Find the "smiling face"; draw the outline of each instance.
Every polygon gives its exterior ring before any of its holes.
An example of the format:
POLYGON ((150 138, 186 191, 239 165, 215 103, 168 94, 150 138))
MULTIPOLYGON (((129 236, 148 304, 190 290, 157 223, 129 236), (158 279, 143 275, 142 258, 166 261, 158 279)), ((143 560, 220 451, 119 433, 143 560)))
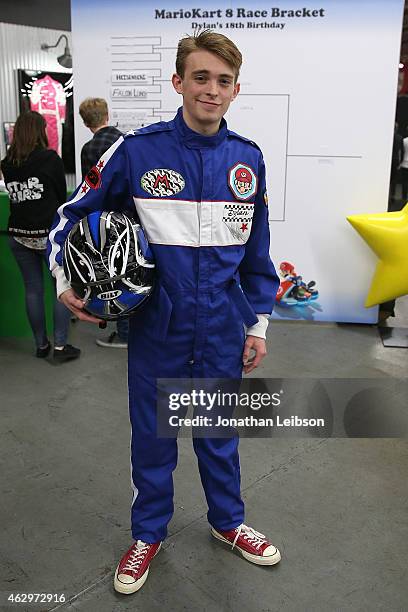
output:
POLYGON ((216 55, 204 50, 198 50, 190 53, 186 59, 184 77, 174 74, 171 80, 176 91, 183 96, 183 117, 187 125, 193 130, 204 135, 212 135, 218 131, 221 119, 227 111, 231 103, 239 93, 239 83, 235 83, 235 76, 233 68, 216 55))

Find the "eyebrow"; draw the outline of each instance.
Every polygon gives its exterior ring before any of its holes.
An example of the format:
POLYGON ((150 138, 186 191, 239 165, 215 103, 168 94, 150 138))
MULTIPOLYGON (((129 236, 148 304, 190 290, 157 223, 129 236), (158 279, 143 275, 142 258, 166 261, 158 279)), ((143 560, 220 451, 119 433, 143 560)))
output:
MULTIPOLYGON (((208 75, 210 73, 208 70, 204 69, 200 69, 192 72, 193 75, 204 74, 208 75)), ((220 77, 233 79, 235 75, 226 73, 224 74, 217 75, 220 77)))

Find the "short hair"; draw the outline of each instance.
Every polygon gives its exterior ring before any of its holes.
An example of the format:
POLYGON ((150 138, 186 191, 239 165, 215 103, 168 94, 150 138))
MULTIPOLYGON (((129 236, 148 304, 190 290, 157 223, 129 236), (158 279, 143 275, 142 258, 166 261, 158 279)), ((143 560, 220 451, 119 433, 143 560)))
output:
POLYGON ((235 82, 237 81, 242 63, 242 55, 238 48, 230 39, 223 35, 207 29, 194 36, 190 35, 184 37, 179 41, 176 59, 176 72, 182 78, 184 78, 186 60, 189 54, 198 50, 204 50, 213 53, 228 64, 232 69, 235 75, 235 82))
POLYGON ((79 112, 86 126, 90 128, 97 128, 105 122, 108 115, 108 106, 106 100, 102 98, 87 98, 79 105, 79 112))

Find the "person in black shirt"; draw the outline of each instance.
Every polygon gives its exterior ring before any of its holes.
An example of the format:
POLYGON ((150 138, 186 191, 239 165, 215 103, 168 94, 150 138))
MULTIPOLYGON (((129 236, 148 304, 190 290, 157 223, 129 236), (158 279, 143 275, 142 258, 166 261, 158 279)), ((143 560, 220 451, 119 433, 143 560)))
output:
MULTIPOLYGON (((47 239, 57 208, 66 201, 66 179, 62 160, 55 151, 48 149, 45 120, 40 113, 30 111, 19 115, 15 125, 12 143, 5 158, 1 161, 1 168, 10 200, 10 215, 8 223, 9 244, 22 274, 25 288, 26 310, 36 345, 36 357, 46 358, 52 348, 47 335, 44 303, 43 262, 46 258, 46 247, 47 239)), ((67 339, 71 312, 57 300, 54 305, 54 359, 62 362, 79 357, 81 350, 66 343, 67 339)))
MULTIPOLYGON (((87 98, 80 104, 79 111, 85 125, 94 134, 93 138, 84 145, 81 151, 81 170, 83 179, 100 158, 122 134, 117 128, 109 125, 109 116, 107 102, 102 98, 87 98)), ((126 348, 128 337, 128 319, 117 321, 117 331, 112 332, 106 340, 97 338, 96 342, 99 346, 117 348, 126 348)))
MULTIPOLYGON (((403 160, 404 156, 404 148, 403 137, 398 131, 398 125, 396 122, 395 124, 393 145, 392 156, 391 171, 390 182, 390 199, 395 199, 396 191, 397 184, 399 179, 399 173, 400 165, 403 160)), ((388 208, 389 212, 395 210, 395 205, 390 205, 390 203, 388 208)), ((401 208, 400 206, 398 210, 401 208)))

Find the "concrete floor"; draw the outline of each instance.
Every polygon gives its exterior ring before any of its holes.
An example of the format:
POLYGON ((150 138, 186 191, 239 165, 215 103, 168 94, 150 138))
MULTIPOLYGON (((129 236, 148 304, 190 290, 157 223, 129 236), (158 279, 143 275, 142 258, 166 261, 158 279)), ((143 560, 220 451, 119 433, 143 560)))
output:
MULTIPOLYGON (((407 486, 408 446, 404 439, 242 439, 240 446, 243 494, 247 511, 246 522, 269 536, 282 552, 282 562, 273 568, 254 566, 209 537, 206 508, 190 439, 179 440, 179 465, 175 475, 175 514, 163 549, 153 563, 149 579, 141 591, 131 596, 121 596, 113 591, 112 576, 119 558, 131 543, 129 520, 130 491, 129 468, 129 429, 126 394, 126 352, 98 348, 93 341, 99 330, 80 323, 73 325, 72 341, 84 350, 80 361, 57 366, 33 358, 29 340, 0 339, 1 381, 0 608, 7 610, 72 610, 94 612, 181 610, 214 612, 232 610, 308 612, 326 611, 408 611, 407 546, 407 486), (6 605, 9 593, 65 593, 66 604, 6 605)), ((374 326, 273 322, 268 339, 269 353, 256 377, 325 377, 407 377, 408 349, 384 349, 374 326)), ((398 302, 397 318, 390 323, 408 326, 408 303, 406 299, 398 302)))

